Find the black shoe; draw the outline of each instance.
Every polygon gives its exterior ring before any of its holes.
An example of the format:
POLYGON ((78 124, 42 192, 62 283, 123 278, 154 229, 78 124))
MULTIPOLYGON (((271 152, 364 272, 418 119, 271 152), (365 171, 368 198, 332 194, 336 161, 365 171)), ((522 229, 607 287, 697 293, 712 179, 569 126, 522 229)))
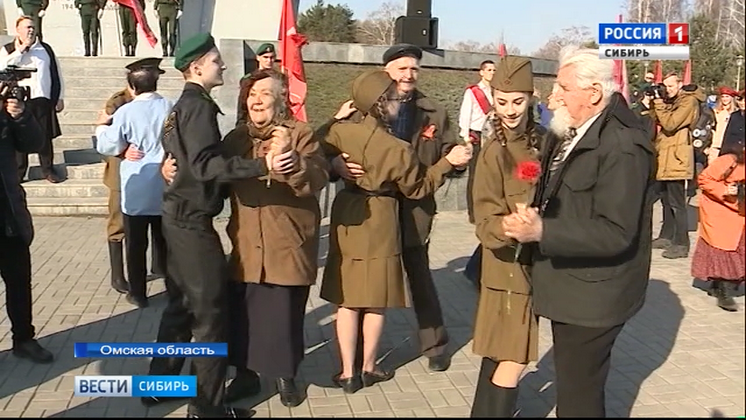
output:
POLYGON ((281 403, 285 406, 291 408, 300 405, 303 401, 303 396, 297 388, 293 378, 281 378, 277 380, 277 390, 280 395, 281 403))
POLYGON ((226 389, 225 398, 225 402, 232 402, 257 395, 261 392, 261 382, 259 376, 254 371, 249 370, 245 371, 239 371, 234 379, 226 389))
POLYGON ((188 413, 186 418, 250 418, 255 412, 252 410, 248 410, 239 408, 229 407, 212 408, 206 409, 200 409, 190 405, 188 408, 188 413))
POLYGON ((141 403, 147 407, 151 407, 165 403, 181 400, 185 398, 177 397, 141 397, 141 403))
POLYGON ((124 271, 123 250, 123 246, 122 242, 109 241, 108 243, 111 274, 111 286, 118 292, 123 294, 129 292, 129 286, 125 278, 124 271))
POLYGON ((687 247, 679 245, 672 245, 660 255, 664 258, 669 259, 673 259, 688 258, 688 251, 687 247))
POLYGON ((55 359, 52 353, 45 349, 35 340, 30 340, 13 345, 13 354, 18 357, 29 359, 34 362, 44 364, 50 363, 55 359))
POLYGON ((149 306, 148 298, 146 297, 137 297, 129 293, 126 296, 126 301, 140 308, 145 308, 149 306))
POLYGON ((666 249, 670 247, 671 245, 671 240, 663 238, 658 238, 652 241, 652 248, 655 249, 666 249))
POLYGON ((450 355, 444 354, 442 355, 434 356, 429 358, 429 362, 428 366, 431 371, 440 372, 446 371, 450 367, 451 359, 450 355))
POLYGON ((371 372, 363 372, 361 376, 362 376, 362 383, 364 387, 369 387, 374 385, 378 383, 387 381, 391 379, 395 376, 395 371, 386 371, 380 368, 381 367, 376 367, 375 371, 371 372))
POLYGON ((349 394, 353 394, 363 388, 363 384, 360 375, 354 375, 348 378, 341 378, 341 373, 336 375, 332 379, 333 383, 338 387, 342 389, 344 393, 349 394))

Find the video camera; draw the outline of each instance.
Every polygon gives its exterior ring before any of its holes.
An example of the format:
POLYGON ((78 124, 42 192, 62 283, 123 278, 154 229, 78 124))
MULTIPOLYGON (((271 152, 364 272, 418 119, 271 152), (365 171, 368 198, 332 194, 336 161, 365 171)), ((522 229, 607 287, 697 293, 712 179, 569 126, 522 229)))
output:
POLYGON ((664 101, 668 99, 667 94, 667 90, 665 85, 661 83, 657 84, 652 84, 646 87, 644 91, 644 95, 649 96, 655 98, 663 99, 664 101))
POLYGON ((23 102, 29 101, 30 96, 30 88, 17 85, 19 81, 30 78, 32 73, 36 72, 38 70, 34 68, 19 67, 10 65, 0 71, 0 83, 4 84, 7 88, 4 94, 0 96, 0 100, 4 101, 13 98, 23 102))

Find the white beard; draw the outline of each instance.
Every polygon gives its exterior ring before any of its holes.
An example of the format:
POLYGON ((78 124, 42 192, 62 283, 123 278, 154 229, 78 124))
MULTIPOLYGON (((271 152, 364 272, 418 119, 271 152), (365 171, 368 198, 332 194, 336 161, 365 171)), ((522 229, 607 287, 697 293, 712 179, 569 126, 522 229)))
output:
POLYGON ((569 114, 564 106, 562 106, 554 110, 552 118, 549 125, 549 129, 556 134, 560 136, 564 136, 567 132, 571 126, 571 123, 569 114))

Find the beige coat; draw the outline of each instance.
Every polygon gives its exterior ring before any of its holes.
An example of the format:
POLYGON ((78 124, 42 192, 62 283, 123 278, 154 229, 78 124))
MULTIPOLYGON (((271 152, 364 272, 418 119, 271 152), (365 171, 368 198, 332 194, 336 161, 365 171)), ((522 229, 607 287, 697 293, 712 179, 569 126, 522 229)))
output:
MULTIPOLYGON (((293 120, 286 123, 291 129, 292 146, 300 155, 299 170, 289 175, 270 174, 269 185, 266 177, 256 178, 233 182, 230 187, 231 216, 226 230, 233 246, 230 259, 231 274, 234 280, 255 283, 265 283, 286 286, 306 286, 314 284, 317 276, 317 265, 319 242, 320 209, 316 195, 328 182, 328 166, 318 142, 307 124, 293 120)), ((242 125, 230 132, 223 141, 227 156, 265 157, 270 141, 251 138, 247 126, 242 125)))
POLYGON ((402 244, 402 234, 399 197, 415 200, 431 196, 444 181, 445 175, 453 169, 444 157, 430 167, 421 164, 412 145, 387 133, 373 117, 367 116, 359 123, 343 123, 330 126, 325 145, 328 154, 348 153, 352 161, 361 163, 367 172, 336 195, 332 208, 330 227, 330 246, 321 289, 321 297, 332 303, 346 307, 367 308, 401 307, 406 305, 404 278, 401 262, 402 244))

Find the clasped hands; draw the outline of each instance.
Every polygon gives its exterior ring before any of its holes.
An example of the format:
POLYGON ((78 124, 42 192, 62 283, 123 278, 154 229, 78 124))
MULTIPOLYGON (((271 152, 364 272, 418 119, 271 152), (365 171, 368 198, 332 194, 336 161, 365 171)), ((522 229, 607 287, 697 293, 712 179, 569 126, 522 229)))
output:
MULTIPOLYGON (((268 169, 273 173, 282 175, 291 173, 298 169, 299 157, 296 151, 291 148, 291 140, 288 129, 285 127, 280 126, 275 128, 272 134, 272 142, 269 153, 264 157, 268 169)), ((172 183, 176 175, 177 167, 176 161, 171 154, 168 154, 161 168, 161 173, 163 177, 168 184, 172 183)), ((140 160, 143 156, 142 152, 131 144, 124 153, 124 158, 128 160, 140 160)))
POLYGON ((541 240, 543 229, 543 222, 536 208, 532 208, 528 207, 524 204, 518 204, 516 212, 502 218, 502 228, 505 236, 512 238, 521 243, 537 242, 541 240))

